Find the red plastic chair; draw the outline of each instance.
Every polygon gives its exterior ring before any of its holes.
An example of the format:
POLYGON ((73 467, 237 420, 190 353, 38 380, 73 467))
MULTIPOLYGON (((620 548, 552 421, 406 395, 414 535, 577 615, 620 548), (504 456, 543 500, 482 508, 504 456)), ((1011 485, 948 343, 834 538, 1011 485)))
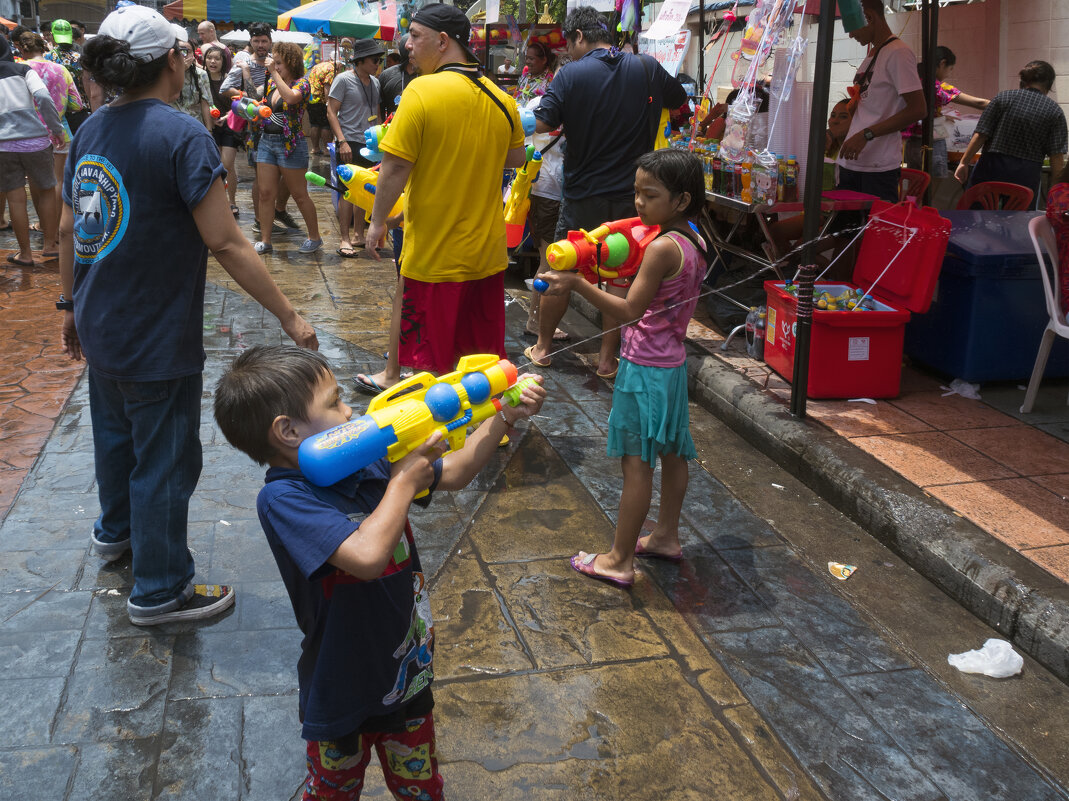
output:
POLYGON ((1012 183, 991 181, 976 184, 965 191, 956 206, 957 210, 970 210, 974 204, 978 204, 985 210, 1002 210, 1011 211, 1026 210, 1030 207, 1033 196, 1033 191, 1026 187, 1012 183))
POLYGON ((918 170, 902 167, 899 184, 899 196, 900 202, 912 197, 919 206, 923 201, 923 196, 932 179, 928 173, 918 170))

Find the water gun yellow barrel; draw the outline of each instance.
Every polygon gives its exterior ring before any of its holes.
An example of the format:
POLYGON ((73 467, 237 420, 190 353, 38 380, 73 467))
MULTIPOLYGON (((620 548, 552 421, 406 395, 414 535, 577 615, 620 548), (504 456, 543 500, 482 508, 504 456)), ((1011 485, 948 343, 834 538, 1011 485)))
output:
POLYGON ((530 207, 530 197, 533 184, 538 178, 542 162, 541 153, 528 144, 527 149, 527 158, 524 165, 518 169, 511 185, 504 211, 507 241, 507 247, 512 248, 519 246, 523 238, 523 233, 530 207))

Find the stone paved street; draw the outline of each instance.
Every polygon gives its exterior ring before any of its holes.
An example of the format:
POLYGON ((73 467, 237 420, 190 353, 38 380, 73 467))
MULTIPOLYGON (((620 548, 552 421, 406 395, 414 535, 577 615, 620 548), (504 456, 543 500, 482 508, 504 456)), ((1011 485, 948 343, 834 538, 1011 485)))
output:
MULTIPOLYGON (((577 577, 566 558, 578 550, 609 545, 621 487, 619 462, 604 455, 611 385, 593 376, 594 328, 579 316, 565 321, 578 346, 544 371, 550 399, 466 491, 438 496, 429 508, 411 513, 417 542, 429 574, 436 628, 436 719, 449 799, 631 799, 1036 800, 1069 798, 1067 687, 1027 656, 1023 676, 1001 682, 955 672, 945 654, 979 647, 993 632, 704 411, 691 404, 698 451, 684 510, 684 563, 646 563, 631 593, 577 577), (848 583, 835 582, 823 567, 831 558, 861 566, 848 583)), ((36 440, 3 439, 3 461, 23 472, 2 486, 9 509, 0 511, 0 781, 0 799, 299 799, 304 766, 297 714, 296 662, 301 637, 253 507, 263 472, 224 441, 211 416, 212 389, 222 370, 242 347, 283 340, 278 324, 211 266, 205 318, 206 369, 202 427, 205 467, 191 508, 190 541, 201 580, 237 586, 235 609, 213 622, 138 629, 125 616, 130 557, 106 565, 86 547, 97 508, 85 377, 58 354, 54 274, 45 267, 0 286, 12 300, 0 309, 7 340, 26 344, 3 352, 26 366, 25 396, 5 396, 3 415, 37 415, 36 440), (43 370, 53 401, 34 401, 43 370)), ((315 196, 327 247, 315 256, 296 255, 297 241, 278 240, 266 264, 287 295, 314 326, 343 386, 381 366, 394 279, 392 263, 339 259, 325 193, 315 196)), ((521 365, 527 293, 509 290, 507 351, 521 365)), ((388 797, 372 761, 365 798, 388 797)), ((242 226, 247 232, 252 218, 243 204, 242 226)), ((359 414, 368 398, 350 396, 359 414)))

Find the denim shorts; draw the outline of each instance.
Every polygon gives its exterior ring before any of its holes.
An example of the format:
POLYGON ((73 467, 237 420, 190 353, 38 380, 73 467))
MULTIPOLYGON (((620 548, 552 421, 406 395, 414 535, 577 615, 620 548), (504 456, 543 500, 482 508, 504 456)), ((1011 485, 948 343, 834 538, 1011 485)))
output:
POLYGON ((280 134, 270 134, 266 133, 261 136, 256 153, 256 164, 274 165, 284 169, 292 169, 307 170, 309 163, 309 155, 307 142, 304 137, 299 138, 292 153, 288 157, 285 150, 284 137, 280 134))

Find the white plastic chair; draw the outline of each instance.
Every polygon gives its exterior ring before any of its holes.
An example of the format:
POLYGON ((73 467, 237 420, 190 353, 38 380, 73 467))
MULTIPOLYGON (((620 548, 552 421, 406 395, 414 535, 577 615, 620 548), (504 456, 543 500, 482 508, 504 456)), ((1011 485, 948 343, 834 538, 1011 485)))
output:
POLYGON ((1024 402, 1020 409, 1021 413, 1031 413, 1040 383, 1056 336, 1069 339, 1069 325, 1061 308, 1059 293, 1059 264, 1057 244, 1052 226, 1045 216, 1038 216, 1029 221, 1028 226, 1040 269, 1049 319, 1047 326, 1043 333, 1033 370, 1026 392, 1024 402), (1049 257, 1049 262, 1044 256, 1044 249, 1049 257))

